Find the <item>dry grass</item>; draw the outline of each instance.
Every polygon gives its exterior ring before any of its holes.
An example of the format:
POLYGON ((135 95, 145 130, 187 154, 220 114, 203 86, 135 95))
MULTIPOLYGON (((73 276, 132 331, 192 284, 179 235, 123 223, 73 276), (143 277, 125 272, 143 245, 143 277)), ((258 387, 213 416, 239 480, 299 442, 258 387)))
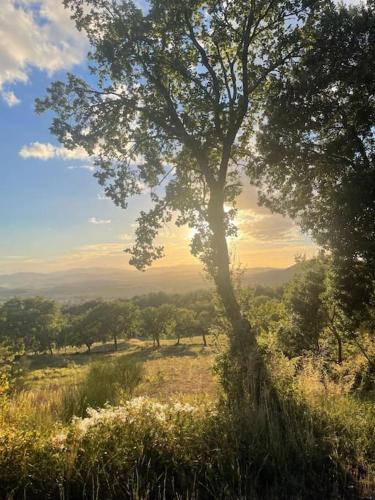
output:
POLYGON ((194 397, 214 397, 217 392, 217 384, 212 372, 212 368, 214 361, 214 354, 209 350, 202 349, 196 350, 182 346, 171 346, 152 355, 144 364, 145 374, 144 381, 139 387, 137 393, 140 395, 148 395, 163 400, 176 396, 181 397, 191 396, 194 397))
POLYGON ((216 349, 213 344, 213 339, 209 339, 212 343, 206 348, 202 346, 200 337, 181 339, 181 344, 177 346, 174 340, 163 340, 161 349, 153 349, 151 341, 144 341, 135 339, 119 344, 119 351, 114 353, 109 345, 100 345, 94 346, 92 354, 56 354, 52 356, 38 356, 23 362, 24 369, 23 386, 25 390, 34 390, 38 388, 56 390, 60 387, 76 382, 83 376, 91 362, 124 355, 132 361, 142 363, 145 371, 144 381, 136 392, 140 395, 148 395, 164 399, 169 396, 184 395, 197 395, 206 394, 212 396, 216 394, 217 384, 212 372, 216 349))
MULTIPOLYGON (((132 340, 121 344, 119 352, 115 353, 107 346, 97 345, 91 355, 68 353, 24 359, 24 388, 16 392, 2 413, 2 435, 0 442, 0 493, 29 491, 38 493, 31 498, 57 498, 57 486, 67 488, 74 498, 82 498, 70 490, 76 486, 79 492, 90 487, 90 498, 104 498, 125 498, 124 489, 135 492, 132 498, 158 498, 161 490, 169 492, 161 498, 190 498, 190 487, 204 488, 201 498, 223 498, 222 493, 227 492, 226 498, 341 498, 340 491, 353 493, 349 498, 370 498, 375 486, 373 405, 341 392, 341 386, 328 379, 317 362, 306 359, 296 375, 295 362, 281 356, 269 356, 270 380, 275 387, 277 398, 270 398, 266 392, 257 410, 245 407, 232 414, 223 407, 212 405, 219 387, 211 369, 217 351, 212 337, 208 348, 203 347, 199 338, 186 339, 177 347, 174 340, 164 341, 161 349, 153 349, 149 341, 132 340), (150 396, 145 398, 121 399, 119 407, 90 412, 89 418, 67 422, 60 418, 62 394, 86 381, 94 363, 99 361, 106 366, 129 360, 129 366, 141 364, 144 375, 141 384, 135 387, 134 396, 150 396), (94 427, 87 435, 74 431, 76 424, 82 431, 91 421, 94 427), (129 425, 122 425, 129 407, 137 411, 128 418, 129 425), (181 418, 181 409, 188 414, 195 418, 181 418), (106 423, 102 426, 100 414, 106 423)), ((96 392, 100 392, 95 380, 89 384, 96 392)))
POLYGON ((175 345, 175 340, 164 340, 161 349, 153 349, 152 342, 135 339, 119 344, 119 352, 113 352, 110 345, 95 345, 90 355, 83 352, 58 353, 53 356, 42 355, 25 357, 21 362, 23 375, 19 383, 19 388, 14 394, 1 416, 2 421, 15 424, 22 421, 24 426, 30 429, 49 429, 59 422, 59 415, 63 395, 76 387, 85 376, 90 366, 95 362, 122 357, 132 362, 142 364, 144 375, 141 383, 136 390, 136 396, 151 396, 163 401, 179 398, 185 400, 203 400, 215 398, 218 388, 212 369, 215 357, 215 349, 212 338, 208 347, 203 347, 199 337, 182 339, 180 345, 175 345))

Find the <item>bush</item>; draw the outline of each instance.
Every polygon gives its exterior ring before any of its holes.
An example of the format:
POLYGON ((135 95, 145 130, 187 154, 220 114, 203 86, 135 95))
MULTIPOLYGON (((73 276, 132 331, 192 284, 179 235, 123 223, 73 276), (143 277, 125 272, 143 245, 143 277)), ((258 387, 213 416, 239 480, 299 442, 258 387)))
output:
POLYGON ((315 407, 309 412, 303 402, 284 394, 277 404, 268 405, 266 396, 261 412, 244 409, 232 413, 225 406, 217 407, 211 404, 192 405, 178 402, 160 403, 145 397, 132 399, 119 406, 87 411, 87 418, 76 418, 63 429, 51 436, 13 432, 0 439, 0 497, 5 497, 12 490, 15 498, 58 498, 83 499, 100 498, 113 499, 122 498, 163 499, 167 498, 222 499, 248 498, 259 499, 343 498, 349 490, 359 499, 361 493, 373 492, 375 479, 372 475, 373 453, 372 414, 363 413, 360 428, 352 427, 359 415, 349 417, 354 405, 332 402, 328 413, 315 407))
POLYGON ((119 358, 96 362, 91 365, 85 378, 78 383, 65 389, 62 395, 62 403, 61 416, 65 421, 69 421, 73 416, 85 417, 87 408, 102 408, 107 404, 113 405, 118 404, 122 401, 127 399, 132 395, 135 388, 140 382, 142 377, 142 369, 140 365, 128 362, 123 356, 119 358))

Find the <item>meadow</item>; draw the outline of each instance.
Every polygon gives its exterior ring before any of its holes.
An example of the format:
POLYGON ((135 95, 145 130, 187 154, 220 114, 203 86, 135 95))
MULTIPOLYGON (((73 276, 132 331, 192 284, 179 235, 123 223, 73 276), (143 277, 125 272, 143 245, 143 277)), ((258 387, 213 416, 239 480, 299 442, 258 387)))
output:
POLYGON ((373 400, 351 395, 348 381, 344 377, 335 381, 321 370, 313 358, 306 359, 296 373, 295 361, 265 351, 269 369, 269 380, 265 388, 260 408, 254 411, 249 408, 234 413, 227 408, 224 394, 213 366, 225 347, 225 339, 210 334, 207 347, 203 347, 201 337, 182 337, 178 346, 174 340, 164 339, 162 347, 155 349, 150 340, 131 339, 119 342, 116 353, 113 344, 94 344, 90 352, 68 348, 55 354, 23 355, 18 362, 19 373, 12 394, 2 402, 0 440, 0 490, 3 498, 134 498, 143 499, 164 498, 370 498, 375 487, 374 432, 375 413, 373 400))
MULTIPOLYGON (((204 399, 214 400, 217 396, 218 386, 212 370, 216 349, 213 338, 210 346, 203 347, 200 337, 190 337, 182 340, 181 345, 175 345, 175 340, 165 340, 162 350, 154 350, 151 341, 146 340, 132 339, 119 343, 116 353, 112 344, 95 344, 89 354, 84 350, 68 349, 55 355, 43 354, 35 356, 31 355, 22 357, 17 367, 20 372, 16 382, 16 391, 7 406, 6 417, 10 421, 21 421, 22 425, 31 429, 38 428, 42 430, 69 419, 78 412, 69 414, 69 408, 63 408, 73 402, 68 397, 74 398, 74 393, 84 382, 92 370, 90 382, 97 399, 91 402, 91 406, 104 406, 105 402, 120 403, 122 399, 122 391, 132 390, 124 396, 144 396, 164 401, 172 398, 181 400, 192 401, 204 399), (125 378, 121 384, 121 375, 115 365, 128 367, 129 371, 138 369, 139 375, 134 382, 125 378), (100 367, 114 366, 114 376, 111 384, 111 374, 101 372, 100 367), (102 398, 100 392, 101 388, 104 394, 102 398)), ((80 412, 82 417, 86 412, 80 412)))

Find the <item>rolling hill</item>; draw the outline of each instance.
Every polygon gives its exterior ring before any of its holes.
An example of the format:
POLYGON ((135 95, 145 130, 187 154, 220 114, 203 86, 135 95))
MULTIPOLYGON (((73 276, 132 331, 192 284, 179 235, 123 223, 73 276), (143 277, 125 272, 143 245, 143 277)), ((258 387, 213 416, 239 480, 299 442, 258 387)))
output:
MULTIPOLYGON (((211 286, 210 282, 198 266, 182 266, 178 267, 152 268, 143 273, 133 270, 129 270, 106 268, 94 268, 78 269, 49 273, 19 273, 4 275, 0 275, 0 300, 3 301, 15 296, 25 297, 39 295, 65 301, 79 301, 98 297, 107 298, 129 298, 133 296, 152 292, 163 291, 173 293, 183 293, 211 286)), ((296 265, 285 269, 265 268, 244 269, 240 280, 243 286, 252 286, 256 285, 275 286, 284 284, 294 275, 296 265)))

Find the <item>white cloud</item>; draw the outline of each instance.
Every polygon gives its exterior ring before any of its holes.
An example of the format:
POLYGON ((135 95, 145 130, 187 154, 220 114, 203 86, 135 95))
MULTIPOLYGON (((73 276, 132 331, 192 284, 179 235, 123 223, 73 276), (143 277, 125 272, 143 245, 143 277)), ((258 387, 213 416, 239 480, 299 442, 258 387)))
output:
POLYGON ((58 70, 67 69, 83 61, 86 50, 86 40, 83 34, 77 31, 69 16, 69 12, 65 10, 60 0, 2 0, 0 13, 0 95, 8 105, 13 106, 19 102, 18 97, 10 90, 5 89, 16 82, 27 83, 29 70, 33 67, 51 74, 58 70))
POLYGON ((53 145, 48 143, 46 144, 35 142, 27 146, 23 146, 19 152, 20 156, 25 159, 31 158, 35 158, 43 160, 47 160, 55 157, 55 149, 56 149, 53 145))
POLYGON ((96 217, 92 217, 88 219, 88 222, 95 225, 102 225, 111 224, 111 219, 99 219, 96 217))
POLYGON ((239 228, 242 239, 247 236, 259 242, 264 241, 268 242, 300 239, 302 237, 298 232, 297 228, 291 219, 278 214, 270 214, 264 215, 252 209, 240 209, 236 217, 236 222, 239 228))
POLYGON ((81 165, 71 165, 67 167, 70 170, 75 170, 80 169, 87 170, 91 172, 93 172, 95 171, 95 167, 93 165, 87 164, 83 164, 81 165))
POLYGON ((20 103, 21 102, 19 98, 15 95, 13 91, 8 91, 2 90, 0 93, 0 94, 6 103, 9 107, 12 107, 20 103))
POLYGON ((135 238, 130 234, 125 233, 121 235, 120 234, 119 239, 122 241, 131 241, 135 238))
POLYGON ((247 228, 248 233, 256 239, 265 241, 284 240, 290 239, 293 237, 293 233, 295 226, 292 220, 281 215, 273 214, 262 218, 249 225, 247 228))
POLYGON ((53 158, 65 160, 87 160, 88 156, 85 150, 81 147, 72 150, 62 147, 56 147, 49 143, 32 142, 29 146, 23 146, 19 153, 22 158, 26 159, 30 158, 34 158, 46 161, 53 158))

